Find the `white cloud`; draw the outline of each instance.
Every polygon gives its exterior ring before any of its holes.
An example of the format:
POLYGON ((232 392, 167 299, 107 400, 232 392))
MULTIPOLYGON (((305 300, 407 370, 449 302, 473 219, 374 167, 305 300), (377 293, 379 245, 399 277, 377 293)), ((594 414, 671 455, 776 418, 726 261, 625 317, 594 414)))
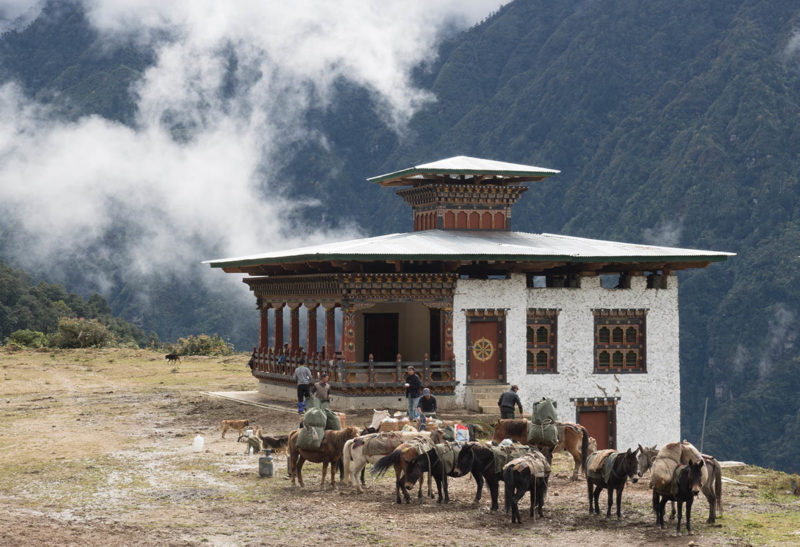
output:
POLYGON ((33 21, 39 14, 46 0, 0 0, 0 34, 14 30, 22 29, 33 21))
MULTIPOLYGON (((204 259, 247 254, 356 235, 353 227, 334 233, 317 230, 293 234, 284 229, 289 213, 304 205, 280 194, 270 175, 292 144, 307 139, 325 140, 324 129, 305 126, 305 112, 330 102, 332 84, 342 78, 370 90, 385 122, 398 131, 420 105, 435 98, 412 85, 409 72, 418 64, 433 59, 442 30, 472 25, 502 5, 497 1, 338 1, 263 2, 84 0, 87 16, 109 48, 122 39, 154 48, 156 61, 133 88, 138 113, 133 128, 95 116, 68 122, 53 117, 47 107, 25 97, 18 86, 7 82, 0 89, 0 208, 16 222, 18 239, 27 241, 16 261, 27 267, 56 264, 66 256, 93 251, 139 279, 156 272, 179 271, 204 259), (124 242, 108 243, 109 229, 125 226, 124 242), (177 124, 186 129, 186 138, 176 140, 171 132, 177 124)), ((41 2, 3 2, 0 6, 3 21, 20 21, 41 9, 41 2)), ((208 278, 219 282, 219 272, 207 271, 208 278)), ((98 289, 108 284, 97 278, 98 289)))
POLYGON ((642 237, 645 243, 653 245, 673 247, 679 246, 684 224, 685 217, 680 217, 673 220, 665 220, 658 223, 655 227, 644 229, 642 233, 642 237))

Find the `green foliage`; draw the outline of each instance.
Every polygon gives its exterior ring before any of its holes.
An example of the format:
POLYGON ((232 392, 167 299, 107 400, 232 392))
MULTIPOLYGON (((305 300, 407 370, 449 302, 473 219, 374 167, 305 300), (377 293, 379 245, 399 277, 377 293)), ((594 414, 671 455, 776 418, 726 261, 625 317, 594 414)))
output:
POLYGON ((14 331, 7 339, 5 344, 14 344, 18 346, 34 348, 39 348, 47 345, 48 340, 45 334, 43 332, 26 329, 14 331))
POLYGON ((100 348, 113 343, 114 339, 110 330, 104 325, 97 320, 93 319, 75 318, 61 318, 58 323, 58 329, 51 337, 51 345, 60 348, 82 348, 93 347, 100 348))
POLYGON ((216 356, 233 354, 234 349, 233 345, 223 339, 216 334, 211 336, 204 334, 198 335, 190 335, 184 338, 179 338, 176 344, 167 346, 171 351, 180 355, 212 355, 216 356))

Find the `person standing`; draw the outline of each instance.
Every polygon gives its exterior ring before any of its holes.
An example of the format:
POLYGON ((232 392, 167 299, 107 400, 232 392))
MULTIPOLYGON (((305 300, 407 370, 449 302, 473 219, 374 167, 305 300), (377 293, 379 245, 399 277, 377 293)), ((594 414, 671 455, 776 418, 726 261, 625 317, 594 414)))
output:
POLYGON ((311 389, 311 393, 319 399, 321 408, 330 408, 330 385, 328 384, 329 374, 324 372, 321 376, 320 381, 314 384, 311 389))
POLYGON ((301 362, 300 366, 297 367, 294 372, 294 376, 297 386, 298 410, 298 414, 303 414, 305 410, 305 402, 308 397, 310 397, 310 383, 312 376, 310 369, 306 366, 304 362, 301 362))
POLYGON ((516 404, 520 411, 520 418, 524 418, 523 409, 520 398, 517 394, 519 389, 517 385, 512 385, 509 391, 504 392, 500 397, 498 401, 498 406, 500 407, 501 415, 501 419, 515 419, 514 410, 514 405, 516 404))
POLYGON ((405 380, 406 396, 408 400, 408 415, 409 421, 414 421, 416 418, 417 408, 420 398, 420 394, 422 386, 420 377, 415 373, 415 369, 413 366, 409 365, 407 369, 407 374, 405 380))

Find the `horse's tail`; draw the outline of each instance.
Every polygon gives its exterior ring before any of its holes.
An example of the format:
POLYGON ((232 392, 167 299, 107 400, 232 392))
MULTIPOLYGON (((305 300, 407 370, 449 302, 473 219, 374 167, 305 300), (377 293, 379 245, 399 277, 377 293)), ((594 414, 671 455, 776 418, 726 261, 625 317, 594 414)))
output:
POLYGON ((391 453, 381 458, 371 466, 370 473, 378 478, 379 478, 391 467, 400 460, 403 450, 398 448, 391 453))
POLYGON ((342 457, 344 468, 344 477, 343 482, 347 483, 350 482, 350 468, 352 459, 352 455, 351 450, 352 450, 353 440, 351 439, 346 442, 343 449, 343 457, 342 457))
POLYGON ((586 471, 586 462, 587 460, 589 443, 588 438, 588 433, 586 429, 582 428, 581 454, 581 467, 585 475, 586 471))

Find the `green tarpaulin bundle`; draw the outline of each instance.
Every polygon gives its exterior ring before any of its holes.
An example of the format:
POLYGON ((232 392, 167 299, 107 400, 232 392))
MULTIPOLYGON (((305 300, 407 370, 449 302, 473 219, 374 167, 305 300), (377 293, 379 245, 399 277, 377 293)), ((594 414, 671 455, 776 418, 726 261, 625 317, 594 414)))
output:
POLYGON ((558 442, 557 418, 556 405, 555 400, 544 398, 533 405, 532 422, 528 424, 528 443, 531 444, 554 447, 558 442))
POLYGON ((504 466, 511 461, 527 453, 531 450, 530 446, 515 443, 507 446, 490 447, 494 455, 494 471, 496 474, 502 472, 504 466))
POLYGON ((341 424, 339 418, 336 413, 328 408, 323 409, 326 417, 326 421, 323 427, 327 430, 341 430, 341 424))
POLYGON ((320 447, 324 438, 325 431, 323 427, 319 426, 312 426, 305 424, 303 428, 299 430, 297 441, 297 447, 306 450, 318 450, 320 447))

